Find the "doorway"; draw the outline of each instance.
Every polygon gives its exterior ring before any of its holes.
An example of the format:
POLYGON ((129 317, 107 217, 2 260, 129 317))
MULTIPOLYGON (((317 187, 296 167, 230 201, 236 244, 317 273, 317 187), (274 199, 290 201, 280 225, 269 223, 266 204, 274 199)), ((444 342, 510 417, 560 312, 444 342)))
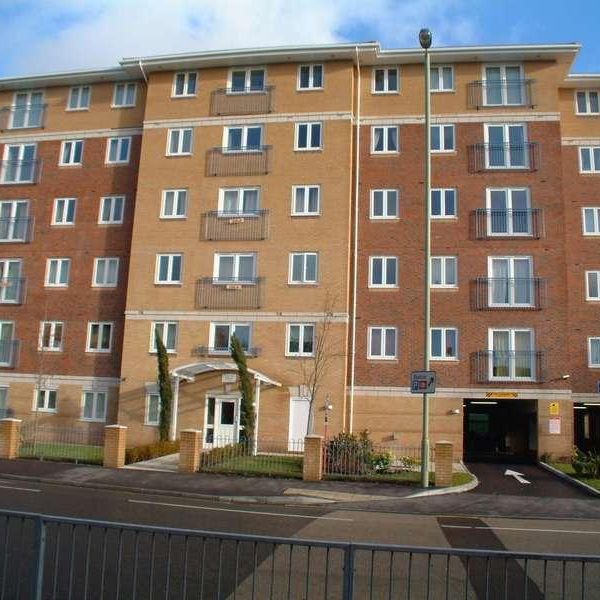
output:
POLYGON ((600 402, 587 402, 583 403, 576 403, 574 406, 574 418, 575 444, 582 452, 600 452, 600 402))
POLYGON ((297 396, 295 397, 291 396, 290 401, 289 432, 288 435, 288 451, 302 451, 303 447, 304 439, 307 434, 310 408, 310 401, 308 397, 297 396))
POLYGON ((240 397, 224 396, 208 396, 206 400, 204 431, 205 429, 204 446, 209 448, 220 447, 238 443, 239 439, 240 425, 239 427, 240 397))

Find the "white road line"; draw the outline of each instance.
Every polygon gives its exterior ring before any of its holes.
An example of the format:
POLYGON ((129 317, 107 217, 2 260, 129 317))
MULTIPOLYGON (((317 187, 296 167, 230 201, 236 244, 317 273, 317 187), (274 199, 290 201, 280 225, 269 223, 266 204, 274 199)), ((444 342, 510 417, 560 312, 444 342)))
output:
POLYGON ((505 531, 530 532, 547 533, 558 533, 579 534, 600 535, 600 531, 569 530, 555 529, 527 528, 505 527, 483 526, 453 525, 441 525, 442 528, 459 529, 482 530, 505 531))
POLYGON ((42 491, 39 489, 28 488, 24 488, 6 485, 0 485, 0 488, 7 489, 15 490, 17 491, 36 492, 38 493, 42 491))
POLYGON ((331 517, 317 516, 298 514, 282 513, 236 509, 219 508, 211 507, 159 502, 139 500, 132 499, 128 499, 128 502, 140 504, 144 504, 178 508, 184 508, 200 510, 249 514, 290 518, 300 518, 314 520, 326 520, 352 522, 355 520, 349 518, 331 517))

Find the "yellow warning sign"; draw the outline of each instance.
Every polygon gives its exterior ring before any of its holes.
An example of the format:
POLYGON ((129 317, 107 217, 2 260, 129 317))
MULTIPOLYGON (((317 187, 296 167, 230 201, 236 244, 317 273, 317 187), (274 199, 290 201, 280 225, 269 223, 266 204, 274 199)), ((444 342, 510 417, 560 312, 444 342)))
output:
POLYGON ((558 402, 551 402, 550 405, 549 412, 551 416, 558 416, 560 413, 560 407, 558 402))

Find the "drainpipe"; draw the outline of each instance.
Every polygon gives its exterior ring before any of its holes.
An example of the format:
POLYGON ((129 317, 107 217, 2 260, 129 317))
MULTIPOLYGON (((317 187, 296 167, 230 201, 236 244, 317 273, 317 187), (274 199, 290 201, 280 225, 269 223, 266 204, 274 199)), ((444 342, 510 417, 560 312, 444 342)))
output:
POLYGON ((255 394, 254 399, 255 417, 255 421, 254 434, 252 444, 252 452, 255 457, 257 455, 258 443, 259 420, 260 404, 260 395, 261 383, 258 377, 255 376, 255 394))
POLYGON ((178 406, 179 400, 179 391, 180 377, 175 375, 174 380, 174 392, 173 397, 171 421, 169 435, 170 441, 175 441, 177 437, 178 406))

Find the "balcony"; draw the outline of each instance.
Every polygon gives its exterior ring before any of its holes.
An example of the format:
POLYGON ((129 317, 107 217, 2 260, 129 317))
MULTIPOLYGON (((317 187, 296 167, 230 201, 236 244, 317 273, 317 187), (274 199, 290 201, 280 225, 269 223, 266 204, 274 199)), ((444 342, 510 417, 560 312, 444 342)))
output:
POLYGON ((43 128, 45 123, 46 110, 47 104, 26 104, 18 106, 13 105, 4 107, 0 109, 0 131, 10 130, 43 128))
POLYGON ((540 310, 546 306, 546 280, 539 278, 478 278, 472 281, 472 309, 477 310, 540 310))
POLYGON ((210 114, 214 116, 242 115, 249 114, 266 114, 273 111, 273 86, 265 86, 260 89, 252 88, 248 88, 234 91, 228 88, 218 89, 212 92, 211 97, 210 110, 210 114))
POLYGON ((498 144, 480 143, 468 146, 469 168, 471 172, 484 172, 510 170, 529 171, 535 171, 539 169, 540 159, 539 145, 535 142, 524 142, 515 144, 509 143, 498 144))
POLYGON ((0 218, 0 244, 5 243, 26 243, 31 241, 33 230, 33 218, 29 217, 24 217, 22 218, 0 218))
POLYGON ((259 309, 262 304, 263 278, 257 278, 240 280, 239 278, 224 279, 210 277, 199 279, 197 283, 197 309, 259 309))
POLYGON ((271 146, 259 146, 257 147, 244 147, 232 149, 225 147, 217 147, 208 150, 207 157, 206 172, 207 176, 227 176, 262 175, 271 172, 271 146))
POLYGON ((540 239, 545 237, 545 225, 542 209, 476 209, 472 214, 472 229, 475 239, 518 239, 525 238, 540 239))
POLYGON ((477 109, 486 108, 519 106, 534 107, 533 96, 533 79, 515 79, 517 80, 486 81, 475 81, 468 84, 468 101, 469 107, 477 109))
POLYGON ((0 184, 6 185, 17 184, 34 184, 39 182, 41 171, 42 163, 41 159, 32 159, 30 160, 4 160, 0 161, 0 184))
POLYGON ((0 340, 0 367, 6 367, 13 368, 18 366, 18 361, 20 346, 20 340, 10 339, 12 340, 0 340))
POLYGON ((202 239, 211 241, 215 240, 224 241, 242 241, 263 240, 268 238, 269 234, 269 210, 257 210, 250 212, 231 212, 211 211, 204 214, 202 218, 202 239))
POLYGON ((544 351, 497 351, 487 350, 477 352, 472 355, 472 367, 475 381, 479 383, 507 383, 530 382, 543 382, 543 369, 544 351))
MULTIPOLYGON (((202 346, 197 346, 193 351, 194 356, 225 356, 229 357, 231 352, 229 348, 214 347, 202 346)), ((244 349, 247 357, 256 357, 260 355, 262 349, 254 347, 244 349)))
POLYGON ((19 305, 23 303, 25 292, 25 278, 15 277, 5 277, 0 279, 0 304, 8 304, 19 305))

